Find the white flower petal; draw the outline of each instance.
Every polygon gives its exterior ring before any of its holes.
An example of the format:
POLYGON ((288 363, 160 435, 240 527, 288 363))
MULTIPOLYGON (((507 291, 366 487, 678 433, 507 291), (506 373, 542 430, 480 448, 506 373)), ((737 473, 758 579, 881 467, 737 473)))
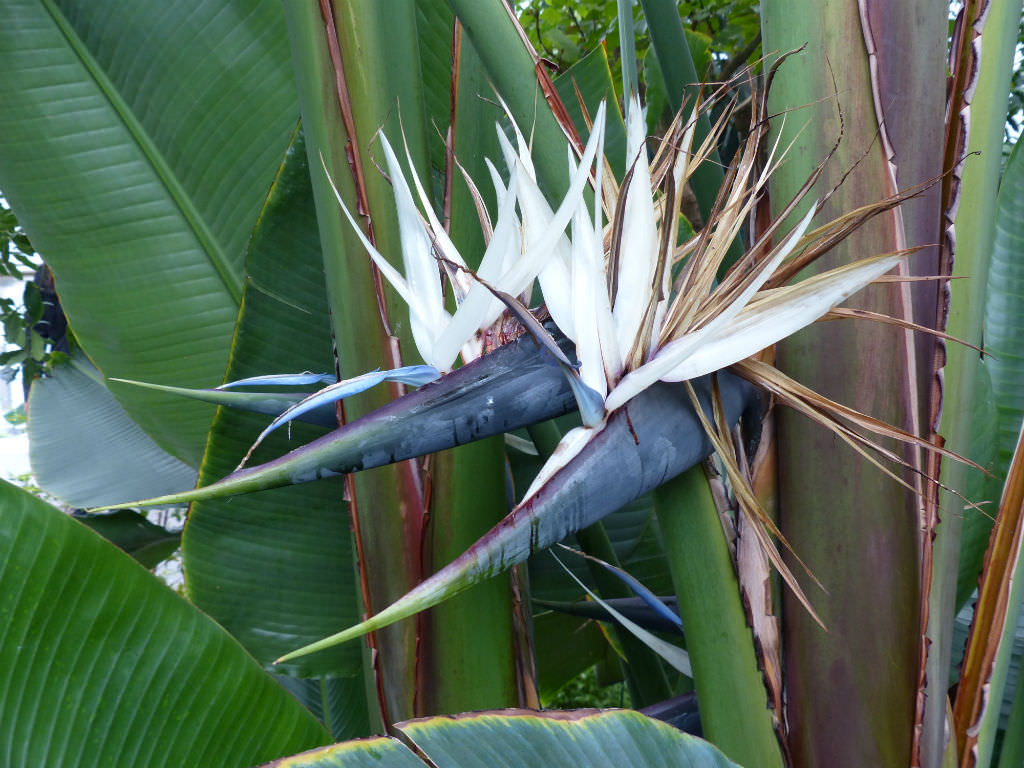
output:
POLYGON ((680 381, 697 377, 732 364, 750 356, 805 327, 856 292, 897 265, 903 257, 891 256, 828 272, 794 286, 790 286, 751 304, 713 338, 682 364, 671 370, 664 381, 680 381))
POLYGON ((598 432, 599 428, 576 427, 564 435, 552 454, 542 467, 523 497, 524 501, 532 496, 537 492, 560 470, 574 458, 582 449, 598 432))
POLYGON ((658 256, 658 237, 645 137, 645 129, 638 101, 633 96, 628 111, 626 168, 632 168, 632 177, 627 190, 623 213, 622 235, 617 278, 617 289, 613 307, 619 349, 624 356, 629 354, 640 330, 645 312, 651 297, 658 256))
POLYGON ((434 345, 440 330, 449 324, 450 317, 444 308, 443 290, 438 263, 434 257, 432 239, 423 224, 398 160, 386 137, 381 133, 382 145, 391 177, 397 212, 405 275, 414 303, 410 303, 410 322, 416 347, 425 361, 442 370, 448 370, 448 365, 439 365, 434 355, 434 345))
POLYGON ((609 412, 622 405, 656 380, 681 381, 695 378, 725 367, 754 354, 814 322, 838 304, 896 266, 905 257, 895 255, 878 257, 838 268, 808 279, 796 285, 769 291, 748 306, 723 327, 717 327, 710 335, 706 328, 667 344, 651 361, 625 377, 620 385, 605 400, 609 412))
POLYGON ((336 199, 344 214, 370 256, 382 274, 406 303, 412 312, 416 301, 404 277, 378 252, 349 211, 328 172, 322 157, 321 159, 325 173, 335 195, 336 199))

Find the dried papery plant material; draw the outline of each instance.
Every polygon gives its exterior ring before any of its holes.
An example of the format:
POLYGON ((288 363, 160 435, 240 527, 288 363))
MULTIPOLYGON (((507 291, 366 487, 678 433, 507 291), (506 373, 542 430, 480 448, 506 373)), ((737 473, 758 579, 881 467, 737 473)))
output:
MULTIPOLYGON (((715 448, 715 452, 723 465, 742 514, 749 517, 754 533, 767 556, 784 581, 807 611, 822 628, 826 629, 803 590, 783 560, 772 538, 777 538, 793 553, 775 523, 765 512, 751 490, 737 464, 728 425, 721 416, 720 399, 716 396, 713 401, 715 412, 715 424, 711 422, 700 407, 695 407, 702 425, 715 448), (718 424, 726 424, 724 431, 719 429, 718 424)), ((698 403, 696 392, 688 381, 684 384, 692 403, 698 403)), ((824 588, 797 557, 798 561, 819 588, 824 588)))

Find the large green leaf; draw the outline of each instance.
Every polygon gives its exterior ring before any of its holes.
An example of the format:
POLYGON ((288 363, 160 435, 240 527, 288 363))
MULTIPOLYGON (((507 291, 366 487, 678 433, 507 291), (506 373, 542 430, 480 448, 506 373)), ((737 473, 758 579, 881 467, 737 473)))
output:
MULTIPOLYGON (((196 503, 192 508, 183 541, 187 591, 191 599, 228 629, 259 661, 268 664, 300 639, 312 640, 335 628, 339 616, 358 617, 356 586, 348 514, 340 482, 334 481, 261 492, 242 499, 196 503)), ((334 369, 319 244, 304 142, 297 129, 252 234, 246 260, 247 279, 227 377, 232 380, 267 372, 312 370, 321 373, 334 369)), ((207 483, 232 471, 270 417, 223 407, 213 421, 200 478, 207 483)), ((301 676, 355 674, 362 668, 358 646, 311 661, 277 669, 301 676)), ((263 455, 281 452, 323 431, 296 423, 289 438, 285 429, 271 435, 260 450, 263 455)))
POLYGON ((1010 155, 999 191, 995 238, 991 261, 985 317, 985 348, 993 356, 986 364, 990 373, 997 412, 997 475, 1005 477, 1016 442, 1024 410, 1024 348, 1021 344, 1024 321, 1024 267, 1020 255, 1024 240, 1024 152, 1019 142, 1010 155))
MULTIPOLYGON (((241 293, 243 248, 296 119, 297 107, 280 4, 272 0, 231 2, 195 0, 180 3, 52 0, 4 0, 0 5, 4 21, 0 33, 0 99, 5 107, 0 113, 0 185, 37 249, 53 269, 61 301, 78 339, 105 376, 201 387, 222 377, 241 293)), ((166 401, 150 392, 113 390, 131 416, 168 451, 197 466, 213 409, 207 405, 166 401)))
POLYGON ((164 451, 137 426, 110 393, 97 370, 83 355, 76 354, 69 364, 56 367, 51 375, 34 382, 30 393, 28 426, 32 467, 41 488, 75 507, 99 506, 157 492, 167 492, 193 486, 197 476, 193 469, 164 451))
POLYGON ((427 765, 443 768, 523 768, 559 766, 589 767, 615 765, 642 768, 649 766, 687 766, 691 768, 725 768, 735 765, 710 744, 636 712, 591 710, 538 712, 506 710, 501 712, 430 718, 398 724, 395 729, 423 754, 420 758, 396 738, 383 738, 337 745, 273 762, 274 768, 316 768, 382 765, 391 768, 422 768, 427 765))
POLYGON ((173 767, 245 766, 323 743, 328 736, 311 715, 264 673, 229 635, 130 558, 84 526, 20 489, 0 482, 0 732, 0 762, 9 766, 51 766, 62 768, 105 766, 173 767))

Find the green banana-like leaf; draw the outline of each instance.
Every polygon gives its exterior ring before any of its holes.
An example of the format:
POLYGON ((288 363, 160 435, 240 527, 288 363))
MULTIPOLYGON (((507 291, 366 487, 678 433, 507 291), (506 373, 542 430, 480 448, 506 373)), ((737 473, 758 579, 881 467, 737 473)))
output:
POLYGON ((1020 300, 1024 292, 1024 268, 1020 256, 1024 241, 1024 153, 1019 142, 1012 151, 1002 179, 998 200, 996 231, 991 260, 985 318, 985 346, 992 356, 986 363, 991 376, 993 394, 997 411, 997 476, 1005 477, 1024 415, 1024 350, 1021 345, 1024 332, 1024 304, 1020 300))
POLYGON ((103 766, 197 768, 208 766, 246 766, 325 743, 328 734, 302 706, 267 675, 228 634, 125 554, 87 528, 24 491, 0 481, 0 680, 0 752, 4 765, 64 768, 103 766))
POLYGON ((100 374, 84 355, 76 353, 68 364, 56 367, 50 375, 34 382, 30 394, 28 427, 32 468, 41 488, 74 507, 98 506, 144 495, 158 494, 194 485, 196 476, 195 470, 164 451, 136 425, 107 389, 100 374))
MULTIPOLYGON (((339 482, 331 482, 274 490, 226 502, 206 502, 193 505, 182 543, 188 596, 230 631, 261 663, 268 664, 300 638, 315 638, 334 627, 338 615, 358 616, 356 585, 347 510, 339 482)), ((306 152, 301 133, 296 131, 253 231, 246 258, 247 282, 226 378, 233 381, 270 370, 321 371, 334 369, 317 228, 312 204, 306 152)), ((256 414, 223 407, 212 425, 200 477, 205 483, 234 469, 269 419, 256 414)), ((362 667, 358 647, 278 670, 302 677, 357 674, 362 667)), ((267 453, 282 452, 292 444, 283 429, 260 448, 267 453)), ((294 424, 291 440, 300 442, 322 434, 321 430, 294 424)))
MULTIPOLYGON (((22 2, 3 0, 0 36, 0 99, 6 107, 0 112, 0 186, 36 247, 53 270, 63 306, 78 340, 105 376, 201 387, 222 377, 241 295, 244 246, 298 115, 281 6, 272 0, 188 0, 183 3, 49 0, 22 2)), ((114 388, 114 393, 132 418, 168 452, 197 467, 213 411, 208 405, 169 402, 152 393, 114 388)))
POLYGON ((279 683, 289 691, 321 721, 330 732, 332 739, 340 741, 370 734, 372 729, 368 719, 365 682, 362 675, 339 677, 299 678, 282 675, 274 675, 279 683))
POLYGON ((528 768, 557 765, 580 767, 618 765, 640 768, 675 765, 696 768, 727 768, 735 765, 708 743, 636 712, 613 710, 548 711, 507 710, 445 717, 425 718, 395 725, 396 730, 423 754, 419 757, 397 738, 382 738, 336 745, 276 761, 266 768, 359 768, 366 765, 387 768, 477 768, 528 768))

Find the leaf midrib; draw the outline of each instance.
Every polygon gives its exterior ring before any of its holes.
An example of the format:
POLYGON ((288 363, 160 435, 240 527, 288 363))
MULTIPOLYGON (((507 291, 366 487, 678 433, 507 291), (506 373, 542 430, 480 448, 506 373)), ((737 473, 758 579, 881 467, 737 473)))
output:
POLYGON ((116 88, 53 0, 43 0, 43 5, 72 50, 121 121, 194 234, 204 252, 236 306, 241 304, 242 288, 242 279, 232 268, 228 258, 169 164, 116 88))

